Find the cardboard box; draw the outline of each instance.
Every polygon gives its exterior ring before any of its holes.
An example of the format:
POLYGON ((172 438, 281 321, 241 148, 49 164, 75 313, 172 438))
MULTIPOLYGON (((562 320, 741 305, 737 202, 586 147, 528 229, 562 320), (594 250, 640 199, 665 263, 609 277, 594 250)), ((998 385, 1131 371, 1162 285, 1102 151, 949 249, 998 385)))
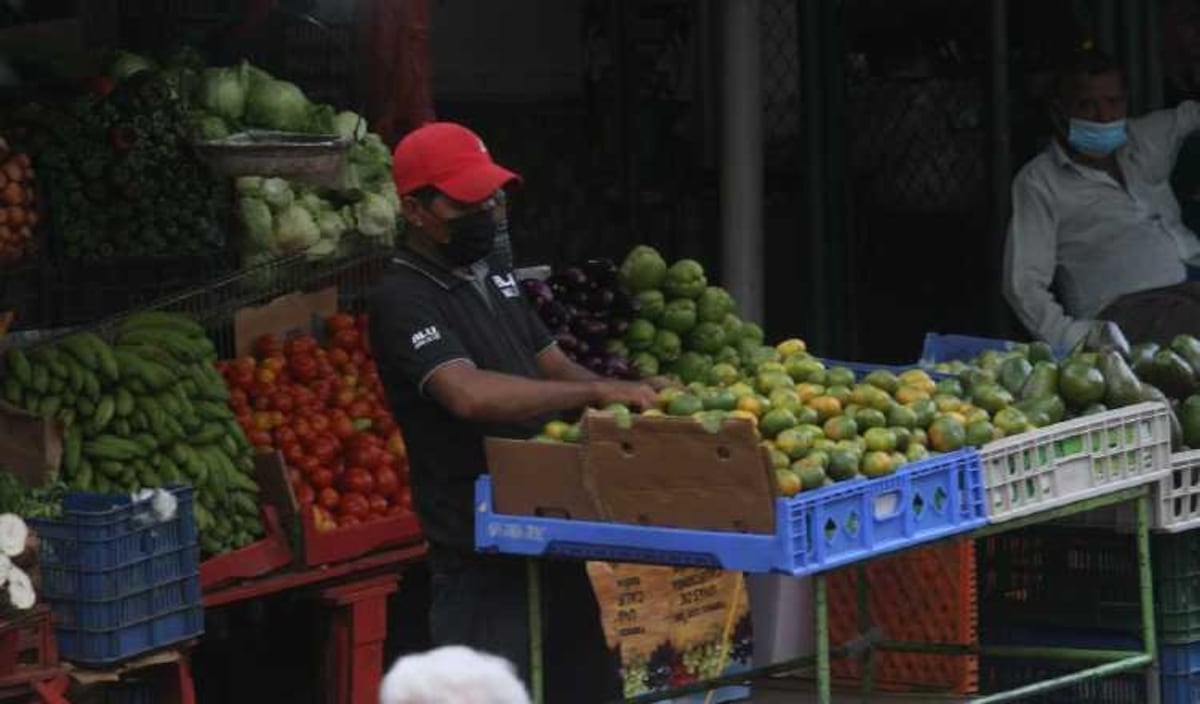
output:
POLYGON ((63 450, 62 428, 59 423, 43 418, 11 405, 0 401, 0 468, 15 475, 31 486, 41 486, 49 474, 57 472, 61 465, 63 450))
POLYGON ((571 445, 489 438, 485 447, 495 495, 495 510, 499 513, 639 524, 703 530, 766 533, 774 533, 776 485, 770 459, 750 421, 728 418, 716 434, 689 418, 635 416, 629 428, 622 428, 614 414, 589 410, 583 418, 583 443, 571 445))
POLYGON ((275 334, 283 338, 293 334, 318 332, 322 330, 322 320, 338 311, 338 292, 335 286, 310 293, 296 292, 279 297, 261 306, 243 308, 234 315, 234 343, 236 354, 240 356, 252 354, 255 340, 265 334, 275 334))

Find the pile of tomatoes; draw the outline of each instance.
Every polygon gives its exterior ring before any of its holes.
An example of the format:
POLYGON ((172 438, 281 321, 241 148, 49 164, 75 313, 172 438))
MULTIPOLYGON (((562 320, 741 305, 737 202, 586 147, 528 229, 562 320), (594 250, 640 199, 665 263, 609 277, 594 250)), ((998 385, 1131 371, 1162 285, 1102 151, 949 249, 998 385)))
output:
POLYGON ((275 335, 265 335, 254 341, 254 354, 217 364, 230 389, 230 404, 249 441, 260 451, 278 450, 284 459, 294 494, 302 509, 310 512, 319 531, 351 526, 411 510, 407 457, 403 438, 390 413, 379 376, 366 344, 366 317, 340 313, 325 319, 327 341, 323 346, 313 335, 303 334, 281 339, 275 335))

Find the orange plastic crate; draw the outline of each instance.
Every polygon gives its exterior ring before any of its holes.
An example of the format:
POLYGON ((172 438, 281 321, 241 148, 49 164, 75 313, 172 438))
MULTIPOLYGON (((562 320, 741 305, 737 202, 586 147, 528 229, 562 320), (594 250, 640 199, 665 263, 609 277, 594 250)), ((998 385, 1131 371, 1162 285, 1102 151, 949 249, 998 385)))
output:
MULTIPOLYGON (((961 539, 907 551, 895 556, 871 561, 865 567, 865 577, 868 583, 868 607, 871 625, 882 639, 902 642, 973 646, 978 644, 976 569, 974 540, 961 539)), ((944 655, 877 650, 874 654, 874 685, 880 691, 904 692, 919 691, 971 694, 978 690, 978 657, 974 655, 944 655)), ((858 568, 850 567, 831 573, 829 581, 829 615, 831 643, 841 646, 862 637, 858 608, 858 568)), ((832 670, 835 678, 845 684, 859 684, 866 664, 856 657, 833 659, 832 670)))

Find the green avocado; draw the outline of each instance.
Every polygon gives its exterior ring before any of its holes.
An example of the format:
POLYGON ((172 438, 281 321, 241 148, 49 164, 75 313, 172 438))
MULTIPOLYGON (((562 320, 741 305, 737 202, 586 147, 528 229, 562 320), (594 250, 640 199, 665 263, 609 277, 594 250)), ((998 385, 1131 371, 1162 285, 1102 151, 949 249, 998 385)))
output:
POLYGON ((1029 344, 1027 355, 1029 361, 1035 364, 1039 362, 1054 362, 1055 358, 1053 350, 1049 344, 1041 341, 1037 341, 1029 344))
POLYGON ((997 378, 1000 384, 1012 394, 1019 393, 1022 387, 1034 369, 1033 365, 1023 357, 1013 356, 1002 363, 997 374, 997 378))
POLYGON ((1200 342, 1195 337, 1188 335, 1178 335, 1172 341, 1169 348, 1184 359, 1193 370, 1193 373, 1200 372, 1200 342))
POLYGON ((1152 342, 1147 342, 1134 346, 1131 350, 1129 364, 1133 370, 1139 377, 1143 377, 1149 373, 1149 369, 1155 355, 1160 349, 1159 344, 1152 342))
POLYGON ((1120 408, 1140 402, 1142 395, 1141 383, 1118 352, 1110 349, 1100 354, 1098 367, 1105 379, 1106 389, 1104 403, 1110 408, 1120 408))
POLYGON ((1182 427, 1182 435, 1183 443, 1188 447, 1194 449, 1200 449, 1200 395, 1193 395, 1179 406, 1178 417, 1182 427))
POLYGON ((1039 362, 1034 367, 1032 372, 1022 386, 1018 395, 1021 400, 1041 398, 1055 395, 1058 389, 1059 371, 1057 364, 1050 362, 1039 362))
POLYGON ((1064 364, 1060 371, 1059 380, 1059 392, 1069 406, 1076 409, 1083 408, 1100 401, 1104 398, 1106 389, 1104 377, 1099 370, 1078 360, 1071 360, 1064 364))
POLYGON ((1170 398, 1185 398, 1191 395, 1195 388, 1195 374, 1192 368, 1183 357, 1171 350, 1164 348, 1156 352, 1144 376, 1143 380, 1157 387, 1170 398))

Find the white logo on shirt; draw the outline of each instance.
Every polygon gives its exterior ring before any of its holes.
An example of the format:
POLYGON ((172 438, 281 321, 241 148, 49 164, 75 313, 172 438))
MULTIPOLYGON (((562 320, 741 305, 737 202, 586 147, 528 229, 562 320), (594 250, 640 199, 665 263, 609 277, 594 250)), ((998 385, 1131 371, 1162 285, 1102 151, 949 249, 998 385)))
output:
POLYGON ((479 151, 483 153, 487 153, 487 150, 482 140, 477 140, 478 144, 479 151))
POLYGON ((411 340, 414 350, 418 350, 430 343, 440 340, 441 336, 436 326, 429 326, 412 334, 411 340))
POLYGON ((510 273, 506 276, 494 275, 491 277, 494 284, 506 298, 518 298, 520 294, 514 275, 510 273))

